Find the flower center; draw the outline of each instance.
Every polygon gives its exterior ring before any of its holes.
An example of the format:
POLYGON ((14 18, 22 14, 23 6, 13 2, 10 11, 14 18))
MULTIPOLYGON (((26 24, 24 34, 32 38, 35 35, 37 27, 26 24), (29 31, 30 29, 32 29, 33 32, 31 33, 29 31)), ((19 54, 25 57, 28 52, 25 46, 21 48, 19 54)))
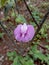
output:
POLYGON ((27 31, 27 26, 25 22, 21 27, 21 31, 23 38, 24 36, 27 31))

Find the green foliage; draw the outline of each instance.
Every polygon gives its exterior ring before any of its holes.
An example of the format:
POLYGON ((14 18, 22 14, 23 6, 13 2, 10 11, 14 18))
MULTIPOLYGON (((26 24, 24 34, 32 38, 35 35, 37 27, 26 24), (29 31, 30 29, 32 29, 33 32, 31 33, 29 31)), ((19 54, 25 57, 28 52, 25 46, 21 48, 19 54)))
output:
POLYGON ((8 52, 7 55, 9 59, 9 60, 13 61, 13 64, 11 65, 34 65, 34 61, 27 55, 26 57, 23 57, 19 55, 17 55, 15 51, 13 52, 8 52))
MULTIPOLYGON (((46 40, 48 36, 47 31, 49 28, 49 24, 48 26, 45 22, 39 33, 37 36, 37 38, 41 39, 42 38, 46 38, 46 40), (39 34, 40 34, 40 35, 39 36, 39 34)), ((47 39, 47 41, 48 41, 48 40, 47 39)))
POLYGON ((40 12, 39 13, 39 9, 36 7, 31 5, 28 6, 31 8, 32 12, 32 14, 38 23, 39 23, 43 14, 40 12))
POLYGON ((23 65, 34 65, 33 60, 31 59, 26 61, 24 60, 21 61, 23 65))
POLYGON ((44 46, 49 50, 49 45, 44 46))
POLYGON ((21 64, 18 59, 18 55, 14 60, 12 65, 21 65, 21 64))
POLYGON ((7 0, 0 0, 0 5, 3 6, 4 6, 7 0))
POLYGON ((49 4, 49 2, 45 2, 41 4, 41 7, 44 8, 48 8, 49 4))
POLYGON ((14 6, 14 2, 15 4, 14 0, 7 0, 8 5, 10 6, 14 6))
POLYGON ((14 51, 13 52, 9 52, 8 51, 7 56, 10 58, 8 59, 13 61, 16 56, 16 52, 14 51))
POLYGON ((26 23, 26 19, 21 15, 20 14, 16 16, 18 17, 14 20, 18 23, 26 23))
POLYGON ((30 22, 30 24, 34 26, 35 28, 36 26, 36 24, 34 22, 30 22))
MULTIPOLYGON (((32 14, 37 22, 39 23, 41 20, 41 15, 37 8, 35 6, 34 9, 32 13, 32 14)), ((31 24, 35 27, 36 27, 36 23, 35 25, 34 21, 32 22, 31 20, 30 24, 31 24)))
POLYGON ((2 7, 6 5, 10 6, 14 6, 14 0, 0 0, 0 7, 2 7))
POLYGON ((28 57, 29 56, 22 58, 24 57, 18 56, 20 57, 16 56, 16 58, 14 60, 13 65, 19 65, 17 64, 24 65, 34 65, 33 60, 28 57))
POLYGON ((40 51, 37 49, 37 45, 33 45, 35 46, 32 46, 32 48, 30 52, 28 53, 32 55, 34 60, 39 59, 42 61, 40 62, 45 62, 49 65, 49 54, 45 55, 40 51))
POLYGON ((13 11, 11 15, 12 17, 16 17, 16 15, 14 11, 13 11))
POLYGON ((32 12, 33 15, 37 22, 39 23, 41 19, 39 15, 41 13, 39 12, 35 10, 35 11, 32 12))
POLYGON ((34 61, 38 59, 41 60, 41 63, 45 62, 49 65, 49 54, 47 53, 46 55, 42 53, 42 52, 37 49, 37 45, 35 44, 34 44, 31 49, 29 53, 27 54, 30 54, 26 56, 24 57, 23 57, 19 55, 14 51, 15 52, 8 52, 7 55, 9 59, 9 60, 13 61, 13 64, 11 65, 34 65, 34 61), (32 57, 31 59, 29 55, 32 55, 32 57))
POLYGON ((5 33, 0 33, 0 38, 2 38, 4 34, 5 33))
POLYGON ((29 4, 29 7, 31 11, 38 11, 38 8, 34 6, 31 4, 29 4))
POLYGON ((45 60, 47 63, 49 65, 49 54, 47 54, 47 58, 45 60))

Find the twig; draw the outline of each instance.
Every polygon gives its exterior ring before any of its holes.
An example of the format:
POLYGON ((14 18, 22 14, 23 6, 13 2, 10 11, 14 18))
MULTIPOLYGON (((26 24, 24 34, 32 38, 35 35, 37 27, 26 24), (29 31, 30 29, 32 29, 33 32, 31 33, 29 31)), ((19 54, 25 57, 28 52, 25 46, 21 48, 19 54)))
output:
MULTIPOLYGON (((16 46, 16 50, 17 49, 20 51, 20 50, 14 41, 13 39, 12 41, 12 37, 11 39, 10 35, 3 25, 1 21, 0 20, 0 24, 3 29, 9 38, 9 39, 11 42, 12 43, 16 46)), ((20 53, 20 54, 21 54, 22 53, 20 53)))
POLYGON ((14 0, 15 2, 16 7, 15 5, 15 7, 19 15, 19 12, 18 5, 16 0, 14 0))
POLYGON ((38 27, 39 29, 39 26, 37 22, 33 16, 33 15, 30 10, 25 0, 24 1, 24 2, 32 18, 32 22, 34 20, 35 23, 38 27))
POLYGON ((35 33, 34 37, 35 39, 35 37, 38 33, 42 27, 49 14, 49 9, 41 21, 40 25, 39 26, 39 27, 35 33))

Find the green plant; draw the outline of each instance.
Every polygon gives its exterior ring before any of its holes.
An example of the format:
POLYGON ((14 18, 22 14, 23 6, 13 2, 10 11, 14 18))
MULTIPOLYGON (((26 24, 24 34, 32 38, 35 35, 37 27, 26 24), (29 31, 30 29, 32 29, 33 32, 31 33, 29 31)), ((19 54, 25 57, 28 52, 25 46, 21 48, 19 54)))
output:
POLYGON ((9 59, 9 60, 13 61, 13 64, 11 65, 34 65, 34 61, 27 55, 26 57, 23 57, 19 55, 14 51, 15 52, 8 52, 7 55, 9 59))
POLYGON ((4 6, 7 0, 0 0, 0 8, 4 6))
POLYGON ((14 4, 14 0, 7 0, 7 2, 9 6, 13 6, 14 4))
POLYGON ((40 15, 40 12, 39 12, 35 10, 35 11, 32 12, 33 15, 37 22, 39 23, 41 19, 39 15, 40 15))
POLYGON ((49 2, 45 2, 41 4, 41 7, 44 8, 48 8, 49 4, 49 2))
POLYGON ((46 63, 49 65, 49 54, 47 52, 47 55, 46 55, 41 52, 42 51, 37 49, 37 45, 35 44, 36 45, 32 46, 32 48, 29 53, 31 56, 32 54, 33 59, 36 60, 38 59, 41 60, 41 63, 45 62, 46 63))
POLYGON ((0 0, 0 8, 8 4, 9 6, 13 6, 14 4, 14 0, 0 0))
POLYGON ((4 34, 5 33, 0 33, 0 38, 2 38, 4 34))
POLYGON ((26 19, 21 15, 19 15, 21 14, 17 15, 16 20, 15 18, 16 23, 26 23, 26 19))
POLYGON ((30 21, 30 24, 34 26, 35 28, 36 26, 36 24, 34 22, 30 21))
POLYGON ((47 32, 49 28, 49 24, 48 26, 45 22, 39 33, 37 36, 37 38, 41 39, 42 38, 46 38, 46 40, 48 36, 47 32))
POLYGON ((44 46, 49 50, 49 45, 44 46))
POLYGON ((16 52, 14 51, 12 52, 8 52, 7 55, 9 58, 9 60, 13 61, 16 56, 16 52))

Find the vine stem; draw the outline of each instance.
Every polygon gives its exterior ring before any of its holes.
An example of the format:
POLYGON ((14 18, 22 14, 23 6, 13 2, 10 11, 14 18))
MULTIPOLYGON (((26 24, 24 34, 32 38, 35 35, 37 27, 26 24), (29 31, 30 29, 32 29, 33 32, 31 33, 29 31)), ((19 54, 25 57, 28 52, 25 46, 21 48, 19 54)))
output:
POLYGON ((19 15, 19 13, 18 4, 16 0, 14 0, 15 2, 15 7, 19 15))
POLYGON ((39 29, 39 26, 37 22, 33 16, 33 15, 30 10, 25 0, 24 1, 24 2, 32 18, 32 22, 34 20, 35 23, 38 27, 39 29))
MULTIPOLYGON (((17 51, 17 49, 20 51, 21 51, 17 45, 15 41, 14 43, 14 41, 11 37, 8 31, 9 30, 6 30, 1 20, 0 23, 0 24, 3 29, 7 35, 11 43, 15 45, 17 51)), ((21 54, 19 51, 18 53, 21 54)))
POLYGON ((33 40, 38 33, 42 27, 49 14, 49 8, 47 12, 41 21, 39 22, 42 22, 38 25, 41 27, 37 28, 37 32, 36 30, 33 40))

